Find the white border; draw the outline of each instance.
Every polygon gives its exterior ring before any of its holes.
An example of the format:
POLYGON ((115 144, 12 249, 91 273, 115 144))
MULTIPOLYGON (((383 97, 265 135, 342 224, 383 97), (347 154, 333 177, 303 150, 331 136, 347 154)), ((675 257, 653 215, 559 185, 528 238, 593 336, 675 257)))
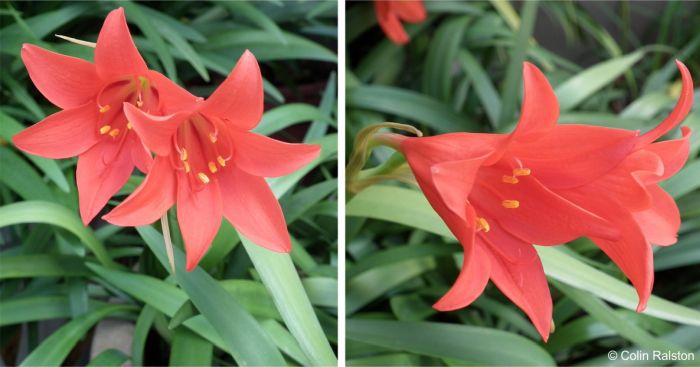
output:
POLYGON ((338 9, 338 39, 337 52, 338 58, 337 87, 338 91, 337 106, 338 146, 338 241, 338 346, 338 366, 345 366, 346 355, 345 344, 345 328, 346 314, 345 301, 346 279, 345 275, 346 241, 345 211, 346 193, 345 177, 346 147, 346 102, 345 98, 346 74, 346 39, 345 16, 346 4, 345 0, 337 1, 338 9))

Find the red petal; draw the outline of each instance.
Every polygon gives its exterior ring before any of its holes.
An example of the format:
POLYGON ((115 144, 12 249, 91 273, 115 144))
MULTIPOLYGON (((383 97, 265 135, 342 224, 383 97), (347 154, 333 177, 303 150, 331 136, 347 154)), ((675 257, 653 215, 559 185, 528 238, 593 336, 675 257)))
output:
POLYGON ((172 137, 183 122, 192 114, 188 111, 184 111, 166 116, 157 116, 146 113, 140 110, 135 106, 125 102, 123 106, 125 115, 132 124, 134 129, 147 147, 158 155, 163 156, 170 154, 173 148, 172 143, 172 137))
POLYGON ((166 115, 189 109, 194 109, 198 101, 201 101, 202 99, 193 95, 163 75, 155 71, 149 70, 147 78, 152 82, 153 86, 158 92, 158 97, 161 111, 163 115, 166 115))
POLYGON ((517 247, 522 254, 524 260, 513 263, 503 258, 496 252, 492 251, 488 252, 491 256, 491 279, 496 285, 509 299, 526 313, 546 343, 550 333, 552 318, 552 300, 542 265, 532 245, 525 243, 511 244, 517 247))
POLYGON ((639 226, 629 211, 613 198, 608 196, 593 185, 587 185, 576 189, 561 191, 562 195, 613 223, 620 232, 620 238, 616 240, 608 240, 594 237, 590 238, 615 262, 634 285, 640 298, 638 307, 638 311, 643 310, 649 297, 653 283, 653 261, 651 247, 639 226))
POLYGON ((301 168, 318 157, 320 152, 320 146, 307 144, 292 144, 283 142, 254 133, 246 131, 236 131, 230 129, 234 147, 233 160, 238 167, 252 175, 266 177, 275 177, 289 174, 301 168))
POLYGON ((240 58, 230 74, 226 79, 203 104, 200 110, 202 114, 227 120, 235 127, 245 130, 249 130, 257 126, 262 116, 264 97, 261 73, 256 58, 250 51, 246 50, 240 58))
POLYGON ((582 185, 592 181, 614 168, 631 152, 637 139, 635 133, 627 130, 584 125, 567 124, 558 125, 547 134, 542 136, 535 140, 525 141, 520 140, 509 146, 510 152, 522 161, 523 165, 531 170, 544 185, 551 188, 570 188, 582 185))
POLYGON ((424 166, 430 166, 448 161, 467 160, 476 158, 491 154, 491 156, 495 155, 506 147, 508 135, 496 134, 466 133, 448 133, 429 137, 411 138, 407 138, 401 141, 399 148, 403 153, 414 171, 419 167, 424 166))
POLYGON ((437 190, 445 205, 457 215, 462 218, 467 219, 466 213, 466 209, 468 205, 468 197, 471 191, 480 168, 487 156, 480 157, 468 160, 450 161, 431 166, 431 172, 432 180, 437 190))
POLYGON ((472 245, 473 253, 468 255, 467 251, 465 251, 463 264, 459 275, 455 282, 447 293, 441 297, 439 301, 434 304, 433 308, 440 311, 449 311, 459 309, 468 306, 482 294, 489 280, 491 266, 489 257, 481 247, 472 245))
POLYGON ((30 44, 24 44, 21 51, 21 56, 33 83, 45 97, 55 105, 63 109, 76 108, 88 102, 94 98, 101 87, 102 82, 97 75, 94 65, 84 60, 52 52, 30 44))
POLYGON ((94 56, 97 72, 103 80, 108 80, 127 75, 146 75, 148 69, 146 64, 137 49, 130 35, 123 8, 119 8, 110 12, 107 16, 98 37, 94 56))
POLYGON ((32 154, 54 159, 68 158, 81 154, 97 143, 99 139, 96 126, 98 115, 98 111, 93 103, 88 103, 80 107, 61 111, 51 115, 38 123, 20 132, 13 137, 13 142, 19 149, 32 154))
POLYGON ((137 134, 130 134, 129 139, 133 139, 135 140, 133 144, 134 148, 132 151, 132 160, 135 166, 144 174, 148 173, 150 169, 153 164, 153 158, 150 151, 141 141, 137 134))
POLYGON ((150 172, 146 177, 144 181, 134 192, 108 214, 102 217, 103 219, 115 225, 124 226, 138 226, 152 223, 159 219, 175 202, 176 196, 176 185, 175 174, 167 157, 157 157, 150 172))
POLYGON ((401 19, 407 22, 412 23, 422 22, 426 17, 426 11, 422 1, 420 0, 411 0, 407 1, 391 1, 392 11, 401 19))
POLYGON ((661 246, 667 246, 677 243, 677 235, 680 227, 681 221, 679 210, 673 198, 667 193, 656 185, 649 185, 647 189, 652 198, 651 202, 651 206, 648 210, 632 213, 635 219, 648 242, 661 246))
POLYGON ((691 135, 691 129, 685 126, 681 128, 682 134, 682 138, 650 144, 644 147, 643 150, 652 152, 659 156, 663 162, 664 172, 654 182, 662 181, 676 174, 685 164, 689 155, 689 139, 691 135))
POLYGON ((79 195, 80 212, 83 222, 86 226, 100 211, 108 201, 128 180, 134 168, 128 148, 120 146, 119 140, 108 140, 104 139, 79 157, 76 174, 76 178, 79 195))
POLYGON ((514 263, 532 260, 527 256, 534 257, 538 256, 536 252, 529 251, 523 252, 522 247, 528 243, 510 233, 503 228, 502 224, 494 220, 488 221, 490 227, 488 232, 480 231, 478 234, 480 241, 488 245, 492 251, 494 251, 506 260, 514 263))
POLYGON ((472 203, 477 209, 477 215, 484 217, 488 220, 495 219, 510 233, 529 243, 544 245, 551 245, 564 243, 582 236, 596 236, 615 239, 618 234, 606 220, 563 198, 543 185, 534 176, 520 176, 518 184, 509 184, 501 181, 503 176, 510 174, 511 170, 507 169, 491 169, 482 171, 470 197, 472 203), (505 200, 516 200, 520 203, 518 208, 506 208, 501 204, 505 200))
POLYGON ((689 71, 685 65, 678 60, 675 60, 681 74, 682 82, 682 88, 680 96, 676 105, 670 115, 657 126, 653 129, 643 135, 638 139, 637 146, 643 146, 656 140, 676 126, 686 117, 693 105, 693 81, 689 71))
POLYGON ((221 182, 224 215, 235 228, 258 245, 276 252, 290 252, 291 244, 284 217, 280 205, 263 178, 251 175, 233 166, 222 171, 219 178, 221 182))
POLYGON ((520 140, 527 139, 536 139, 549 132, 556 124, 559 114, 559 106, 554 91, 546 78, 536 66, 525 61, 523 68, 524 92, 524 96, 521 115, 516 128, 512 135, 514 139, 520 140))
POLYGON ((192 189, 188 177, 180 173, 177 177, 177 217, 184 240, 186 251, 186 270, 191 271, 195 268, 210 246, 221 224, 222 210, 222 198, 217 180, 212 180, 198 191, 192 189))

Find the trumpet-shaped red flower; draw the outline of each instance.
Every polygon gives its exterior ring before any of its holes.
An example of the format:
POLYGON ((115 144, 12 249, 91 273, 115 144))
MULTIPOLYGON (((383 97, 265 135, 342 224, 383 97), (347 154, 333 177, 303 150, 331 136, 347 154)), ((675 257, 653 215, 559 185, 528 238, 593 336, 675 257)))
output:
POLYGON ((177 202, 177 217, 186 247, 188 272, 194 269, 209 247, 220 226, 222 214, 239 231, 259 245, 274 251, 289 252, 291 245, 284 217, 278 202, 263 178, 286 175, 309 163, 319 155, 319 145, 289 144, 247 131, 257 126, 263 112, 263 95, 262 78, 258 64, 252 53, 246 50, 228 77, 207 100, 188 110, 162 117, 147 113, 130 104, 125 104, 125 113, 144 142, 156 155, 154 166, 134 193, 103 218, 111 223, 124 226, 138 226, 153 222, 163 215, 173 204, 177 202))
POLYGON ((377 19, 380 26, 388 38, 393 42, 400 45, 404 45, 410 41, 410 36, 405 32, 401 20, 409 23, 418 23, 424 21, 426 17, 426 12, 422 0, 375 0, 374 3, 377 19))
POLYGON ((680 98, 672 113, 658 126, 641 136, 637 131, 574 124, 556 125, 559 109, 555 95, 543 74, 533 65, 526 63, 524 67, 525 95, 521 117, 514 132, 507 135, 456 133, 424 138, 410 138, 392 134, 389 138, 404 154, 422 190, 433 207, 464 247, 463 268, 453 287, 433 307, 445 311, 466 307, 482 293, 489 279, 529 316, 544 340, 548 338, 552 316, 552 301, 540 260, 532 244, 556 245, 584 236, 589 237, 620 267, 635 287, 639 296, 638 312, 644 308, 651 292, 653 275, 651 244, 669 245, 675 242, 680 223, 679 213, 674 200, 656 184, 674 174, 684 165, 689 153, 689 128, 682 128, 682 139, 654 142, 683 120, 692 105, 692 79, 686 67, 677 61, 682 76, 683 86, 680 98))
POLYGON ((95 63, 59 54, 28 44, 23 45, 21 57, 34 84, 45 97, 62 110, 15 135, 12 140, 18 148, 28 153, 55 159, 79 156, 76 176, 79 198, 81 218, 86 225, 92 220, 108 201, 127 181, 135 166, 145 173, 152 163, 152 157, 132 128, 122 109, 123 102, 132 103, 142 110, 157 114, 174 112, 178 108, 195 103, 195 98, 159 73, 149 70, 134 44, 129 33, 123 9, 119 8, 109 13, 99 34, 94 55, 95 63))

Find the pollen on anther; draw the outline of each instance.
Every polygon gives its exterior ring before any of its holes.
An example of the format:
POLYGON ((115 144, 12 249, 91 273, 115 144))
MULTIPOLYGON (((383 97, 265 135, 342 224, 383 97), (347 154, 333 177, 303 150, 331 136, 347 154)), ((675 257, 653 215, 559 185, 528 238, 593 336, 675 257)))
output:
POLYGON ((208 162, 208 167, 211 173, 215 173, 219 170, 214 162, 208 162))
POLYGON ((211 142, 212 143, 216 143, 217 139, 217 136, 213 134, 209 134, 209 139, 211 142))
POLYGON ((190 170, 190 166, 188 162, 187 161, 183 161, 183 165, 184 167, 185 173, 189 173, 191 169, 190 170))
POLYGON ((99 130, 100 134, 102 135, 106 134, 111 130, 111 126, 109 125, 103 125, 99 130))
POLYGON ((111 129, 113 130, 109 131, 109 135, 113 137, 117 137, 119 135, 120 131, 119 129, 111 129))
POLYGON ((509 209, 517 208, 521 205, 520 204, 518 200, 503 200, 502 202, 502 206, 509 209))
POLYGON ((223 167, 227 166, 226 165, 226 161, 222 156, 218 156, 217 158, 217 162, 223 167))
POLYGON ((516 184, 520 181, 514 176, 508 176, 504 175, 502 179, 502 182, 512 184, 516 184))
POLYGON ((477 231, 483 230, 485 232, 489 232, 490 230, 490 226, 488 222, 485 218, 481 217, 477 217, 477 221, 476 226, 477 231))
POLYGON ((188 153, 186 149, 184 148, 183 147, 180 153, 180 158, 183 162, 184 161, 188 159, 188 153))
POLYGON ((131 122, 127 121, 127 125, 126 125, 129 130, 133 129, 133 126, 131 122))
POLYGON ((197 176, 204 184, 208 184, 210 181, 209 177, 204 173, 203 172, 199 172, 197 176))
POLYGON ((136 105, 137 103, 137 107, 142 107, 144 103, 143 101, 139 100, 137 100, 136 105))
POLYGON ((111 107, 109 106, 111 105, 105 105, 99 108, 99 110, 100 113, 105 113, 109 111, 111 107))
POLYGON ((528 168, 517 168, 513 170, 513 175, 516 176, 527 176, 531 174, 531 170, 528 168))

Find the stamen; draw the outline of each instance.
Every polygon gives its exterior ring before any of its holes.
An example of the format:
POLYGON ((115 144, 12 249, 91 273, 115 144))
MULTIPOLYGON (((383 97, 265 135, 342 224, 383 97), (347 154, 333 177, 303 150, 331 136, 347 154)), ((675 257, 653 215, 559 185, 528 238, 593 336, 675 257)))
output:
POLYGON ((198 177, 204 184, 208 184, 210 181, 209 177, 205 174, 203 172, 199 172, 201 173, 198 173, 198 177))
POLYGON ((189 173, 190 171, 190 166, 188 162, 187 161, 183 161, 183 162, 185 173, 189 173))
POLYGON ((502 178, 502 182, 510 184, 516 184, 520 181, 514 176, 508 176, 504 175, 502 178))
POLYGON ((490 230, 490 226, 486 219, 481 217, 477 217, 476 220, 476 229, 477 231, 484 230, 484 232, 489 232, 490 230))
POLYGON ((506 208, 511 209, 517 208, 521 205, 520 204, 518 200, 503 200, 502 202, 502 206, 506 208))
POLYGON ((119 135, 120 131, 119 129, 111 129, 113 130, 109 131, 109 135, 113 137, 117 137, 119 135))
POLYGON ((100 134, 103 135, 109 132, 111 128, 111 126, 109 125, 103 125, 99 130, 100 134))
POLYGON ((137 107, 142 107, 144 103, 142 100, 137 100, 136 105, 137 103, 137 107))
POLYGON ((99 108, 99 112, 101 113, 105 113, 109 111, 111 107, 109 106, 111 105, 104 105, 99 108))
POLYGON ((212 173, 216 173, 218 169, 217 168, 216 164, 213 162, 209 162, 208 165, 208 167, 211 172, 212 173))
POLYGON ((180 152, 180 158, 182 161, 186 161, 188 158, 188 153, 186 149, 184 148, 182 148, 180 152))
POLYGON ((133 127, 132 123, 129 121, 127 121, 127 125, 126 125, 128 130, 131 130, 133 127))
POLYGON ((531 170, 528 168, 517 168, 513 170, 513 175, 516 176, 527 176, 531 174, 531 170))
POLYGON ((209 135, 209 139, 211 142, 212 143, 216 143, 217 139, 217 136, 215 134, 211 133, 209 135))
POLYGON ((226 165, 226 161, 223 157, 219 155, 217 158, 217 162, 223 167, 227 166, 226 165))

